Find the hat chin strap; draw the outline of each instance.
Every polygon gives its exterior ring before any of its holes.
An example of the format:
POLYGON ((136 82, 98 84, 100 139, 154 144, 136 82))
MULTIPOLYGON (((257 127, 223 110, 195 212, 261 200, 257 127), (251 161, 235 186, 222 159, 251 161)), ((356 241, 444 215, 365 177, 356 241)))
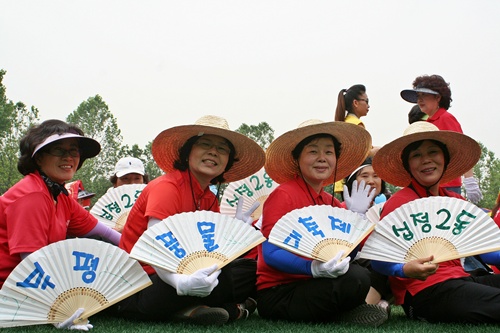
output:
POLYGON ((430 191, 430 187, 431 188, 440 182, 445 173, 446 169, 444 169, 441 175, 437 181, 429 186, 425 186, 422 184, 410 173, 411 178, 420 185, 426 190, 426 194, 430 196, 432 195, 430 191))

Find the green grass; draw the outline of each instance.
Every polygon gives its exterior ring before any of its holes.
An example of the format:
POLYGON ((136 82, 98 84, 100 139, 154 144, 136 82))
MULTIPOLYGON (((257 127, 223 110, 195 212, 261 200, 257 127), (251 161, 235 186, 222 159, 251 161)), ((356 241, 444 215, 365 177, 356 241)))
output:
MULTIPOLYGON (((388 322, 377 328, 342 323, 322 324, 303 324, 283 322, 276 322, 264 320, 255 314, 245 321, 228 324, 221 327, 203 327, 181 324, 142 322, 131 321, 124 319, 119 319, 100 314, 91 317, 91 322, 94 326, 90 333, 118 333, 123 332, 146 333, 205 333, 209 332, 226 333, 259 333, 263 332, 284 333, 361 333, 374 332, 415 333, 443 333, 448 332, 453 333, 467 331, 467 333, 495 333, 499 331, 499 325, 469 325, 447 324, 430 324, 408 320, 405 316, 401 307, 393 305, 391 317, 388 322)), ((1 329, 1 333, 56 333, 56 329, 51 325, 37 325, 39 326, 21 327, 1 329)))

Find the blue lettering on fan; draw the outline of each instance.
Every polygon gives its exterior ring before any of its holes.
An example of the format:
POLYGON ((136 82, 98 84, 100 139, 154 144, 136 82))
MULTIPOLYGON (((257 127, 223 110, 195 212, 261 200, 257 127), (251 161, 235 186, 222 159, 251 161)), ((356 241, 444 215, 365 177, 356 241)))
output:
POLYGON ((41 289, 44 290, 48 287, 54 290, 55 286, 50 280, 51 276, 47 274, 44 278, 45 272, 38 262, 34 262, 35 269, 27 276, 23 282, 17 282, 16 285, 17 286, 25 288, 33 288, 37 289, 41 284, 41 289), (42 281, 43 278, 43 283, 42 281))
POLYGON ((288 237, 284 240, 284 244, 290 245, 291 246, 295 248, 299 248, 300 242, 303 236, 298 232, 296 230, 292 230, 292 234, 291 232, 288 237), (294 240, 294 244, 292 245, 288 243, 291 241, 294 240))
POLYGON ((312 216, 305 218, 299 217, 298 220, 299 223, 304 225, 304 226, 307 230, 309 232, 314 236, 320 235, 324 239, 325 235, 322 230, 319 230, 319 225, 314 221, 310 221, 312 220, 312 216))
POLYGON ((351 230, 351 224, 349 223, 344 222, 341 220, 332 216, 328 216, 328 217, 331 221, 331 229, 334 230, 340 230, 341 232, 349 234, 351 230))
POLYGON ((82 280, 86 283, 91 283, 95 281, 97 267, 99 263, 99 257, 96 257, 92 254, 78 251, 74 251, 72 253, 75 257, 75 265, 73 268, 74 271, 85 271, 82 275, 82 280))
POLYGON ((165 247, 169 250, 173 252, 176 257, 180 259, 184 258, 186 255, 186 251, 180 246, 179 242, 173 235, 171 231, 168 232, 161 235, 158 235, 154 238, 163 242, 165 247))
POLYGON ((205 247, 207 251, 211 252, 219 248, 219 245, 215 243, 215 224, 216 223, 203 221, 204 222, 198 222, 197 224, 198 230, 202 238, 205 247))

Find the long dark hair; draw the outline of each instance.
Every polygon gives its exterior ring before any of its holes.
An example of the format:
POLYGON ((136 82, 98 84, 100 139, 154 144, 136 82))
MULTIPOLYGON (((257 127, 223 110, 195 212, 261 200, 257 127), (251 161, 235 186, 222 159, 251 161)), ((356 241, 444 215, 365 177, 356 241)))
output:
POLYGON ((351 86, 349 89, 343 89, 339 92, 338 97, 337 106, 335 114, 335 121, 345 121, 346 115, 346 111, 352 113, 353 109, 352 110, 353 101, 358 99, 362 94, 366 93, 366 89, 364 85, 359 84, 351 86))

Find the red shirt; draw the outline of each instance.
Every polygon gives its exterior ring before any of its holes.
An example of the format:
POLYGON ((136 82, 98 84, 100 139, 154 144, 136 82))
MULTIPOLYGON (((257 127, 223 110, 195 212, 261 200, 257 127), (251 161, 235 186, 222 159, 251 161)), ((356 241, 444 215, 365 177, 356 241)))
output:
POLYGON ((70 236, 83 236, 92 230, 97 225, 97 220, 82 207, 72 198, 63 194, 59 194, 56 205, 49 190, 37 171, 26 176, 7 191, 4 195, 0 196, 0 287, 4 282, 10 273, 21 260, 20 253, 32 253, 47 245, 63 240, 70 236))
MULTIPOLYGON (((456 118, 444 108, 440 108, 433 116, 428 118, 427 121, 433 124, 441 130, 447 130, 456 132, 464 134, 460 124, 456 118)), ((441 184, 440 186, 445 187, 461 187, 462 183, 461 177, 458 177, 445 184, 441 184)))
MULTIPOLYGON (((409 278, 401 278, 393 276, 389 277, 390 284, 394 295, 396 304, 403 304, 406 291, 413 295, 426 288, 433 285, 450 279, 470 276, 464 270, 459 259, 439 263, 438 269, 435 274, 429 276, 425 281, 409 278)), ((383 207, 380 218, 381 219, 402 205, 419 198, 428 197, 424 188, 416 182, 412 180, 411 186, 415 189, 407 187, 400 190, 390 197, 383 207)), ((463 197, 451 191, 440 188, 439 195, 444 196, 460 198, 465 200, 463 197)))
MULTIPOLYGON (((294 179, 286 182, 277 187, 269 196, 264 203, 263 208, 263 215, 261 233, 268 239, 271 230, 279 219, 287 213, 293 210, 305 207, 313 204, 320 205, 332 205, 332 195, 322 190, 318 195, 309 185, 307 185, 301 177, 297 176, 294 179), (311 194, 314 200, 311 198, 311 194)), ((275 269, 267 265, 262 254, 262 246, 258 245, 257 276, 257 289, 259 290, 279 285, 312 278, 310 275, 289 274, 275 269)), ((337 199, 333 198, 333 207, 340 207, 340 203, 337 199)))
MULTIPOLYGON (((191 176, 192 184, 192 190, 188 171, 180 171, 176 170, 161 176, 148 183, 135 203, 130 212, 123 230, 119 246, 126 251, 130 253, 137 240, 147 230, 149 219, 152 217, 162 220, 178 213, 196 211, 198 206, 198 210, 209 210, 215 212, 219 212, 219 205, 215 195, 211 191, 209 187, 203 190, 197 180, 191 176)), ((143 264, 143 268, 150 275, 155 273, 154 269, 148 265, 143 264)))

